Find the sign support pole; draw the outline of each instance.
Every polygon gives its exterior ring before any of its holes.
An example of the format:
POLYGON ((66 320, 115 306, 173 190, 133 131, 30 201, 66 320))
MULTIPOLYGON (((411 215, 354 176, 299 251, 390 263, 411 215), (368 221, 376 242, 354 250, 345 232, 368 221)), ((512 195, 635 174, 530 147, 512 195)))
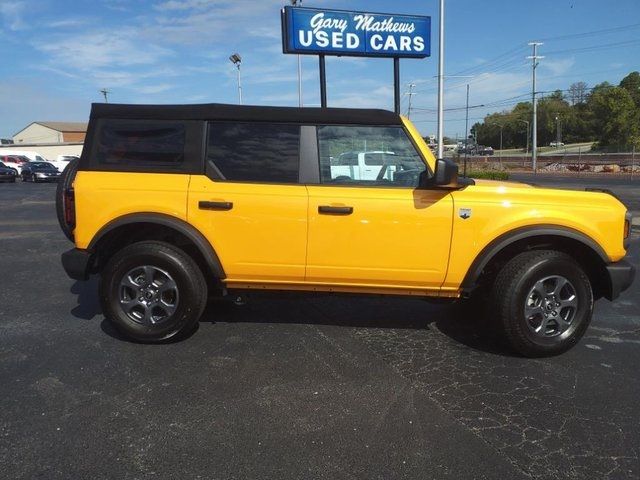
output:
POLYGON ((401 113, 401 107, 400 84, 400 60, 398 57, 394 57, 393 62, 394 60, 394 106, 396 115, 401 113))
POLYGON ((320 86, 321 108, 327 108, 327 98, 326 79, 325 56, 324 54, 319 54, 319 68, 320 82, 320 86))

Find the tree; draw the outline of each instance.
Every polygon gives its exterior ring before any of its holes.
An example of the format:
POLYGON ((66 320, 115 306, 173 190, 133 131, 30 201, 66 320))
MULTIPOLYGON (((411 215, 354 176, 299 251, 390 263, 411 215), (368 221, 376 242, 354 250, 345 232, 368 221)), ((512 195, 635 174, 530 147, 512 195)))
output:
POLYGON ((588 96, 588 85, 584 82, 580 81, 572 84, 569 88, 568 96, 572 106, 585 103, 588 96))
POLYGON ((640 108, 640 73, 636 71, 626 76, 620 83, 620 86, 629 92, 636 106, 636 107, 640 108))
MULTIPOLYGON (((556 139, 558 125, 561 129, 564 143, 597 142, 599 146, 609 149, 627 149, 634 145, 640 149, 640 72, 633 72, 623 78, 618 87, 605 81, 590 89, 585 82, 577 82, 571 85, 565 97, 562 90, 555 91, 538 102, 538 145, 547 145, 556 139)), ((524 148, 527 140, 525 121, 531 121, 532 107, 531 102, 520 102, 510 111, 497 112, 487 115, 482 122, 474 124, 471 130, 480 144, 489 145, 495 148, 499 146, 501 128, 504 148, 524 148)))
POLYGON ((596 88, 589 100, 589 105, 594 115, 596 130, 599 134, 598 143, 599 147, 622 148, 629 146, 640 133, 638 122, 638 110, 631 94, 626 88, 609 86, 606 88, 596 88))

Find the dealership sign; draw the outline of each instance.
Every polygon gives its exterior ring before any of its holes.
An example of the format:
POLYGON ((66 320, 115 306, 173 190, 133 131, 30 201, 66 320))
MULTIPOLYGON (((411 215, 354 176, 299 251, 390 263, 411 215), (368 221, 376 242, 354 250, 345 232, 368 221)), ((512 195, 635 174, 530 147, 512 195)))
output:
POLYGON ((411 16, 292 7, 285 7, 283 13, 283 53, 291 53, 321 55, 422 58, 430 56, 430 45, 431 18, 427 16, 411 16))

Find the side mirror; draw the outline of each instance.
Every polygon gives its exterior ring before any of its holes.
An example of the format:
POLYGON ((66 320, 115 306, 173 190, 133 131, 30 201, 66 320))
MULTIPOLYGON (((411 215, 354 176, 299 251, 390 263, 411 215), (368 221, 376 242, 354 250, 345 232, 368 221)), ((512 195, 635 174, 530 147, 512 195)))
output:
POLYGON ((438 159, 436 164, 435 179, 434 184, 439 186, 458 187, 458 166, 450 159, 438 159))

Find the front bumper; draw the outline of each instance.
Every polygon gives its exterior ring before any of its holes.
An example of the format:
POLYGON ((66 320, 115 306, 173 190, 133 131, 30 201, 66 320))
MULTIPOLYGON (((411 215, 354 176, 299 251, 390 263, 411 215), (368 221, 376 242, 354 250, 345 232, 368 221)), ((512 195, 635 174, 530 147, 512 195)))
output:
POLYGON ((93 262, 92 254, 88 251, 74 248, 65 252, 61 255, 62 264, 65 271, 69 277, 75 280, 88 280, 91 266, 92 266, 93 262))
POLYGON ((620 293, 628 289, 634 281, 636 270, 635 266, 624 260, 607 265, 606 268, 608 275, 609 285, 604 297, 610 300, 614 300, 619 297, 620 293))

